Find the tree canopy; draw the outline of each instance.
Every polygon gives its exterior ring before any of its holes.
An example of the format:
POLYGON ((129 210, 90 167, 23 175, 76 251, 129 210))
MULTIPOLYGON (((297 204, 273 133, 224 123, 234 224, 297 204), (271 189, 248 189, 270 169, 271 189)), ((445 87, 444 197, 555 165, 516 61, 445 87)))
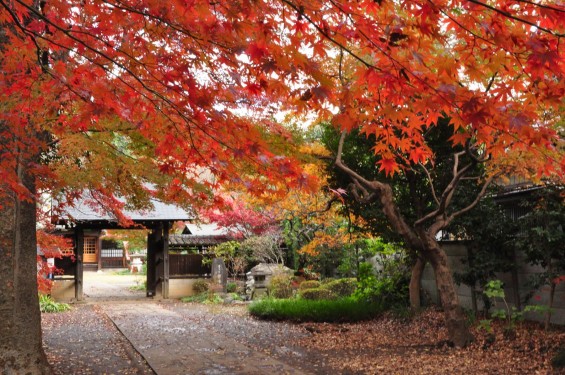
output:
POLYGON ((210 3, 206 1, 60 1, 38 2, 22 0, 2 3, 2 104, 3 182, 22 197, 26 194, 13 171, 15 152, 51 149, 58 163, 30 165, 30 169, 45 185, 74 186, 79 181, 104 192, 122 190, 125 196, 143 190, 140 180, 127 179, 129 175, 148 176, 152 167, 171 175, 168 194, 174 197, 183 191, 185 198, 205 199, 206 189, 223 181, 242 180, 249 191, 262 191, 265 186, 255 172, 288 177, 289 184, 305 186, 308 180, 291 160, 283 156, 289 134, 271 119, 275 110, 311 111, 323 118, 330 118, 340 128, 374 136, 373 150, 380 168, 390 174, 411 163, 424 162, 433 155, 423 133, 442 116, 450 117, 454 129, 453 144, 474 143, 492 158, 506 159, 510 151, 530 154, 527 167, 539 174, 564 173, 555 126, 561 118, 563 102, 563 7, 559 2, 481 1, 278 1, 210 3), (266 136, 280 138, 267 144, 266 136))
MULTIPOLYGON (((116 196, 129 197, 133 205, 144 206, 150 195, 195 205, 204 201, 220 206, 222 199, 213 194, 222 183, 239 184, 252 194, 275 194, 296 188, 314 188, 316 184, 297 164, 291 134, 273 119, 273 115, 290 111, 295 115, 330 120, 342 132, 355 130, 374 139, 373 149, 379 169, 389 175, 416 165, 434 162, 434 155, 424 135, 442 117, 449 118, 453 128, 452 145, 474 150, 476 158, 493 160, 491 172, 524 171, 538 178, 549 175, 564 178, 563 140, 558 132, 562 122, 565 62, 563 48, 565 7, 558 1, 490 0, 342 1, 330 0, 239 0, 216 2, 197 0, 170 1, 150 0, 0 0, 0 192, 2 244, 13 251, 3 251, 0 263, 9 269, 0 269, 7 295, 33 295, 32 286, 21 294, 12 285, 28 285, 28 281, 12 282, 35 255, 35 237, 24 236, 22 231, 36 220, 31 208, 38 191, 62 192, 70 203, 85 187, 95 192, 97 199, 118 213, 123 205, 116 196)), ((6 340, 12 340, 17 329, 7 328, 6 340)), ((6 343, 17 353, 16 341, 6 343)), ((12 308, 0 305, 2 313, 12 308)))

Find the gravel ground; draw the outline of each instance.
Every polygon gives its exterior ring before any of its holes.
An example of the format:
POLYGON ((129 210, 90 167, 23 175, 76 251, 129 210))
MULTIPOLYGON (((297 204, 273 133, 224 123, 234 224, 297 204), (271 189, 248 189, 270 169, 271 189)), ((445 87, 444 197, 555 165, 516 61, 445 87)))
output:
POLYGON ((42 314, 43 342, 47 356, 55 374, 65 375, 70 374, 155 374, 143 358, 135 351, 129 342, 116 328, 112 322, 97 305, 74 305, 71 311, 60 313, 42 314))
MULTIPOLYGON (((113 303, 128 304, 128 309, 135 309, 139 302, 101 302, 97 301, 93 304, 74 305, 71 311, 63 313, 43 314, 42 323, 44 334, 44 347, 55 374, 153 374, 154 372, 112 322, 104 311, 113 303)), ((299 325, 283 323, 258 321, 248 316, 245 305, 207 305, 173 302, 161 302, 158 306, 184 317, 185 322, 179 324, 193 324, 204 330, 209 330, 229 338, 250 349, 276 359, 306 373, 317 374, 325 374, 333 372, 331 368, 325 366, 325 358, 304 348, 292 346, 288 344, 306 338, 310 334, 299 325)), ((156 324, 161 320, 167 318, 154 315, 146 317, 156 324)))
POLYGON ((162 304, 163 307, 180 314, 186 319, 235 340, 248 347, 277 359, 305 372, 315 374, 324 374, 335 373, 335 369, 328 366, 328 354, 306 348, 297 344, 302 341, 306 340, 313 335, 305 329, 304 325, 281 322, 263 321, 250 317, 245 304, 223 305, 205 305, 194 303, 185 303, 175 302, 162 304))

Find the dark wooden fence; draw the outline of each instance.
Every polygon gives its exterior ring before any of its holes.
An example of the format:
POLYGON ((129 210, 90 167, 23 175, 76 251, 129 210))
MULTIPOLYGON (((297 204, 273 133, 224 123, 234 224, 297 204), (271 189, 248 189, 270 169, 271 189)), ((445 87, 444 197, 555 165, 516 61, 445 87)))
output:
MULTIPOLYGON (((169 253, 169 273, 171 277, 179 278, 186 277, 202 277, 211 274, 211 264, 203 264, 203 259, 208 255, 198 254, 189 254, 169 253)), ((106 268, 119 267, 117 268, 126 267, 122 249, 103 249, 101 252, 102 267, 106 268)), ((64 276, 74 276, 76 264, 71 257, 66 256, 59 259, 55 259, 55 266, 63 271, 62 274, 56 275, 56 278, 61 278, 64 276)))
POLYGON ((101 264, 102 268, 121 268, 126 267, 126 260, 124 254, 124 249, 100 249, 101 264))
POLYGON ((204 265, 203 262, 204 256, 201 254, 185 254, 169 253, 169 273, 171 277, 188 276, 203 276, 211 273, 211 264, 204 265))

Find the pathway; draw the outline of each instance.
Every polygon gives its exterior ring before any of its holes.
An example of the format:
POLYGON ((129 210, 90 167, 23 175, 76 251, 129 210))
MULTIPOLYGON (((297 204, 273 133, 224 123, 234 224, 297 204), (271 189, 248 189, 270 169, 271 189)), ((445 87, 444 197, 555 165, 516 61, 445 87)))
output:
POLYGON ((253 350, 232 339, 203 327, 186 316, 174 311, 168 310, 157 304, 145 302, 141 304, 123 303, 105 304, 101 306, 103 310, 132 345, 139 352, 158 375, 199 374, 304 374, 301 371, 266 355, 253 350))
POLYGON ((144 299, 146 294, 144 290, 132 290, 131 288, 138 285, 142 285, 146 279, 146 275, 128 274, 125 275, 117 273, 122 269, 105 269, 100 271, 90 270, 84 270, 84 296, 87 302, 120 301, 135 299, 144 299))

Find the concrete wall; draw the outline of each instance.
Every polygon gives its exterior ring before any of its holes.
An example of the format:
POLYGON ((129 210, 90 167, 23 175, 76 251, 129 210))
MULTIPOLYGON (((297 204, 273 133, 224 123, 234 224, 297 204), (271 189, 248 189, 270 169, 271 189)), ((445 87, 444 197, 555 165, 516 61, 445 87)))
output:
MULTIPOLYGON (((519 255, 517 257, 518 268, 515 276, 517 276, 517 285, 515 285, 512 274, 508 273, 498 274, 497 278, 504 282, 506 299, 511 305, 515 305, 516 287, 523 305, 548 305, 549 297, 549 286, 546 286, 534 292, 534 297, 529 300, 524 304, 523 301, 527 294, 531 292, 528 282, 532 276, 543 271, 540 266, 532 266, 526 263, 523 256, 519 255)), ((463 269, 464 265, 461 261, 467 258, 467 249, 464 243, 458 242, 445 242, 441 245, 448 255, 448 262, 453 272, 457 272, 463 269)), ((565 325, 565 282, 557 286, 554 298, 553 311, 551 322, 555 324, 565 325)), ((422 286, 424 293, 424 301, 428 300, 434 303, 439 303, 439 299, 433 270, 429 264, 427 264, 422 277, 422 286)), ((457 288, 461 306, 465 308, 472 309, 472 290, 467 286, 461 285, 457 288)), ((525 313, 528 319, 543 321, 544 317, 538 313, 525 313)), ((477 304, 479 309, 482 309, 481 295, 477 295, 477 304)), ((498 307, 503 308, 501 303, 498 307)))
MULTIPOLYGON (((75 301, 75 284, 74 280, 55 280, 52 288, 51 295, 54 300, 60 302, 71 302, 75 301)), ((193 284, 199 279, 169 279, 169 298, 175 299, 194 295, 193 284)), ((160 297, 160 292, 156 294, 160 297)))
POLYGON ((69 302, 74 301, 75 297, 75 280, 55 280, 51 292, 51 296, 55 301, 62 302, 69 302))
POLYGON ((193 290, 193 285, 198 279, 169 279, 169 298, 175 299, 194 295, 195 294, 193 290))

